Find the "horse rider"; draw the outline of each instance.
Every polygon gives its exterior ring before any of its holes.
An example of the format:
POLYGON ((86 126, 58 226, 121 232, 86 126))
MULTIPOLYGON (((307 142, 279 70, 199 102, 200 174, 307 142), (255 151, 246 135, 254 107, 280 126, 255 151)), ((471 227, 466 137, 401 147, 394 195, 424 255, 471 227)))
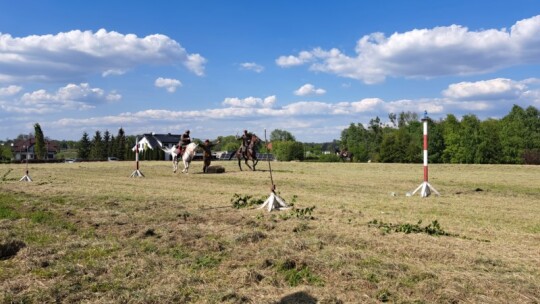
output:
POLYGON ((207 173, 207 170, 211 163, 212 156, 211 151, 212 147, 219 143, 219 140, 212 142, 208 139, 206 139, 201 147, 203 151, 203 164, 204 162, 203 169, 203 173, 207 173))
POLYGON ((181 156, 185 150, 186 146, 190 144, 191 142, 190 134, 190 130, 186 130, 181 136, 178 144, 179 154, 181 156))
POLYGON ((246 130, 244 130, 244 132, 242 136, 238 138, 238 140, 242 140, 241 150, 243 155, 246 155, 247 151, 248 148, 251 143, 252 137, 254 135, 246 130))

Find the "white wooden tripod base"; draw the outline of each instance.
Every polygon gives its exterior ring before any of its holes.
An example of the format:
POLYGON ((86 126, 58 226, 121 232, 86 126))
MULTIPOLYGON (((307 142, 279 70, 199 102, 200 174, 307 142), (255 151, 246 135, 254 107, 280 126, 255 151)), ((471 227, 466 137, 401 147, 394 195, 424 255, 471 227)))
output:
POLYGON ((143 173, 139 170, 135 170, 131 175, 130 177, 145 177, 143 173))
POLYGON ((423 183, 412 192, 413 193, 407 196, 413 196, 418 190, 422 190, 420 192, 421 197, 426 197, 430 195, 432 191, 437 195, 440 196, 440 193, 432 186, 426 181, 423 182, 423 183))
POLYGON ((32 182, 32 181, 31 177, 27 174, 23 176, 19 181, 32 182))
POLYGON ((275 209, 280 210, 285 209, 289 209, 290 207, 285 202, 285 201, 273 192, 271 192, 270 196, 266 200, 259 208, 260 209, 266 208, 269 212, 275 209))

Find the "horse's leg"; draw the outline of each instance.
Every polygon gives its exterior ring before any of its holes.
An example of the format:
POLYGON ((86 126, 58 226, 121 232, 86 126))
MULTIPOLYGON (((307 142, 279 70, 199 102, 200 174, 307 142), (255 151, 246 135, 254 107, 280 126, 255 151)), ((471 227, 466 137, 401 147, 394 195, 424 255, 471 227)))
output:
POLYGON ((240 171, 243 171, 241 165, 241 158, 242 158, 241 154, 239 154, 237 153, 238 166, 239 166, 240 171))
POLYGON ((187 161, 183 159, 183 162, 184 168, 182 172, 187 174, 188 173, 189 163, 188 161, 187 163, 187 161))
POLYGON ((175 157, 173 157, 173 173, 176 173, 178 168, 178 159, 175 157))
POLYGON ((251 160, 253 161, 253 171, 255 171, 255 167, 258 163, 258 159, 254 158, 256 159, 251 160))
POLYGON ((247 167, 251 170, 253 170, 253 168, 249 165, 248 160, 248 158, 245 158, 245 163, 247 167))

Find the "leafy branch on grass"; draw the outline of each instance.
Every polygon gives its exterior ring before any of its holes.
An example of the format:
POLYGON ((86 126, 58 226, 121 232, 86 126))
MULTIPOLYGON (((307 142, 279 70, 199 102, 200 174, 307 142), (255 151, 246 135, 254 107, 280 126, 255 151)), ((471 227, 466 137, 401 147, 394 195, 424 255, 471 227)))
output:
POLYGON ((312 213, 315 208, 315 206, 311 206, 313 207, 299 208, 294 208, 288 213, 280 215, 280 219, 286 220, 294 217, 300 219, 311 220, 315 218, 312 215, 312 213))
POLYGON ((447 232, 442 228, 437 220, 434 221, 428 225, 423 227, 421 226, 422 220, 419 220, 417 224, 411 224, 407 223, 403 224, 398 224, 386 223, 380 220, 374 220, 368 222, 368 226, 378 228, 385 234, 393 232, 401 232, 406 234, 415 233, 425 233, 429 235, 438 236, 459 236, 458 234, 454 234, 447 232))
POLYGON ((239 209, 249 207, 255 205, 259 205, 263 203, 264 203, 264 199, 256 199, 249 195, 242 195, 235 193, 232 198, 231 201, 233 208, 239 209))

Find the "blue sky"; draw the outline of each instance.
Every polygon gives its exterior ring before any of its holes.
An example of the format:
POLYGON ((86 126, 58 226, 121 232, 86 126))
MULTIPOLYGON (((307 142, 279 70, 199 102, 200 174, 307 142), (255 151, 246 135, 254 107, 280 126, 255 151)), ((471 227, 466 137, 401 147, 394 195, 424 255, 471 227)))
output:
POLYGON ((351 123, 366 123, 377 115, 387 122, 388 113, 411 111, 420 114, 425 110, 435 119, 454 115, 476 114, 480 119, 505 116, 513 105, 540 107, 540 2, 535 0, 493 1, 212 1, 0 1, 0 140, 33 132, 33 125, 39 121, 45 135, 53 139, 79 140, 85 131, 92 136, 97 131, 109 130, 114 135, 121 126, 130 135, 152 132, 179 134, 189 128, 194 138, 212 139, 220 135, 234 135, 246 129, 262 135, 264 130, 285 129, 304 142, 322 142, 340 138, 340 132, 351 123))

